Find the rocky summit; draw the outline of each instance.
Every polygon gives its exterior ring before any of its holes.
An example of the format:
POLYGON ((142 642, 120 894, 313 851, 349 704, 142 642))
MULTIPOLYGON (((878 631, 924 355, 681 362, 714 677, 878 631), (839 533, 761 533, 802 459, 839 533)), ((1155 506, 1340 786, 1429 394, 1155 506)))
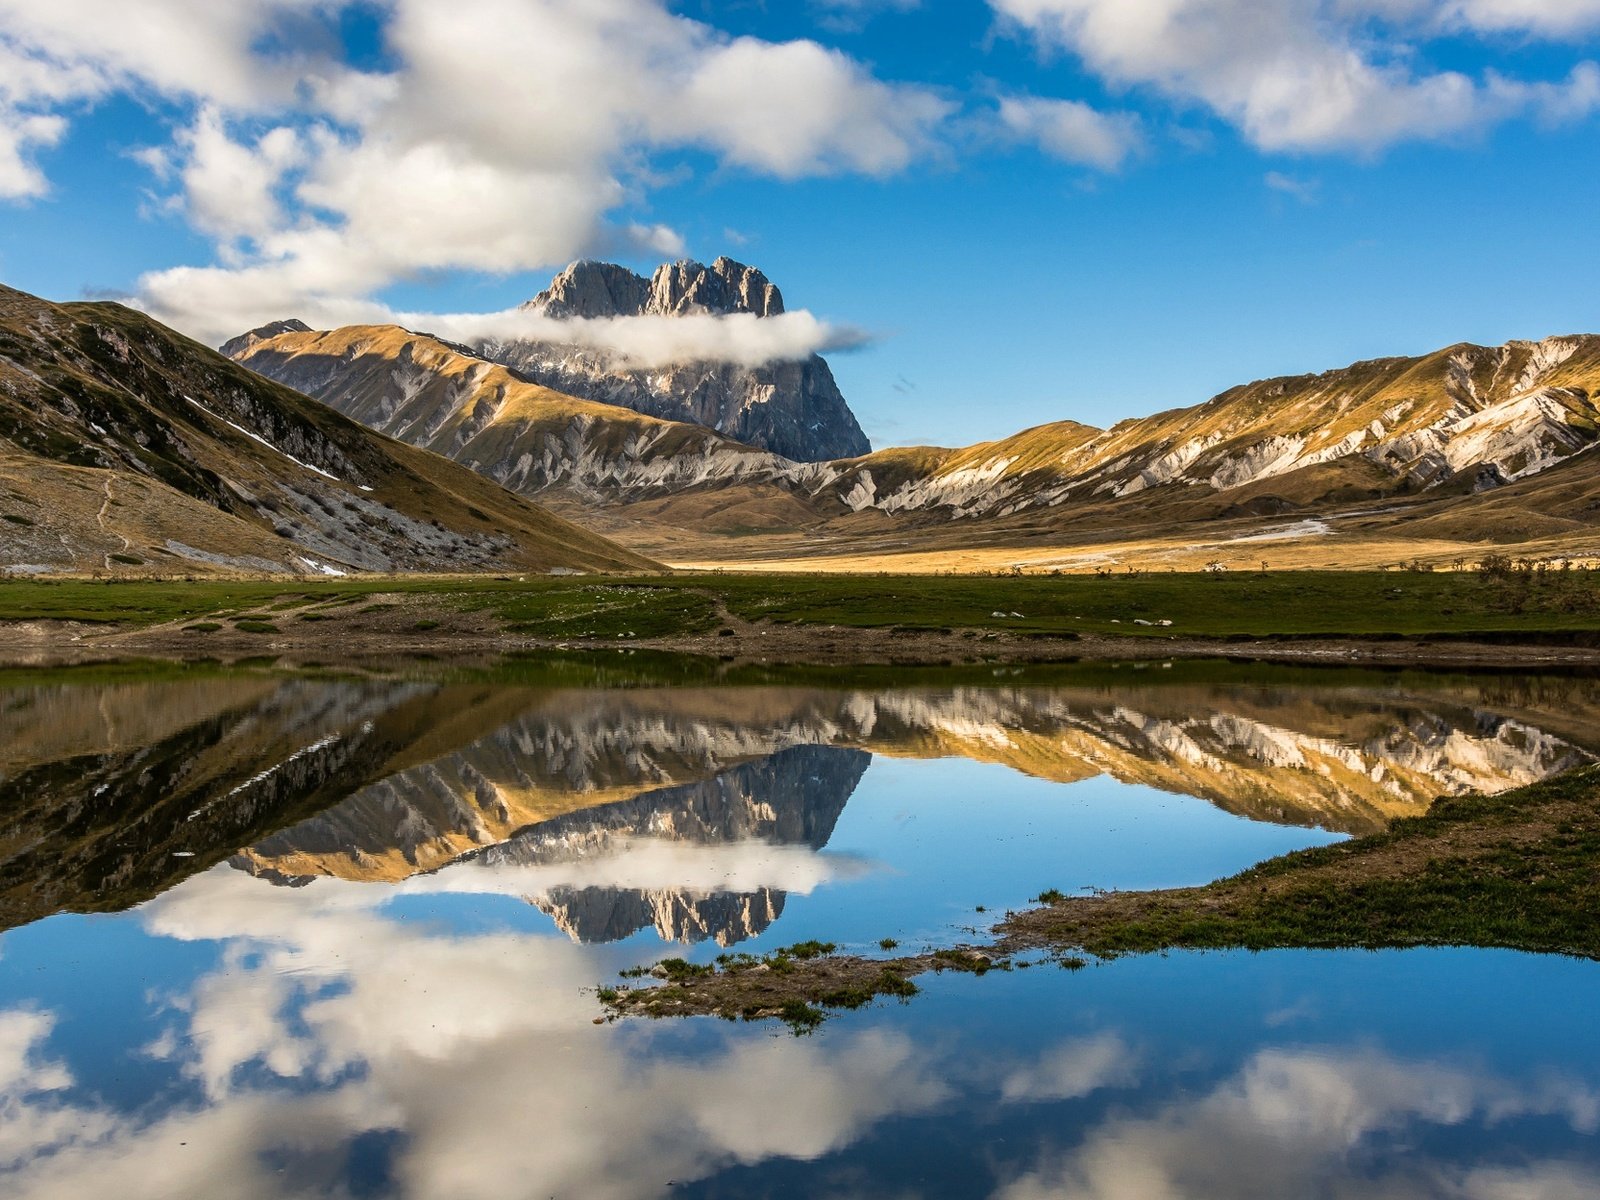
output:
POLYGON ((556 318, 598 318, 647 315, 670 316, 700 312, 726 315, 747 313, 760 317, 779 316, 785 311, 781 291, 759 270, 721 256, 710 267, 689 260, 661 266, 649 280, 621 266, 593 261, 576 262, 560 273, 546 289, 523 307, 556 318))
MULTIPOLYGON (((707 426, 737 441, 802 462, 856 457, 872 449, 822 356, 750 367, 739 363, 704 361, 641 369, 614 353, 586 346, 542 341, 487 341, 473 348, 485 358, 509 367, 533 382, 574 397, 628 408, 646 415, 707 426)), ((761 271, 724 257, 707 266, 693 261, 662 265, 649 280, 613 263, 581 262, 570 266, 523 308, 555 319, 590 319, 750 314, 758 318, 775 318, 785 311, 781 292, 761 271)))

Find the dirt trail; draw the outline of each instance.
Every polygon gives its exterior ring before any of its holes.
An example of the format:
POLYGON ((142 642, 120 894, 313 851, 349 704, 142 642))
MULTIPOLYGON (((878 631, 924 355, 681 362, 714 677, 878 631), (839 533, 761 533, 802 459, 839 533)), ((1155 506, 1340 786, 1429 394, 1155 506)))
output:
MULTIPOLYGON (((102 532, 119 538, 123 544, 120 553, 125 554, 131 550, 132 542, 124 535, 109 528, 108 517, 109 511, 114 502, 112 487, 113 483, 112 478, 108 476, 103 483, 104 497, 103 502, 96 516, 97 525, 102 532)), ((107 570, 114 570, 111 551, 104 555, 104 565, 107 570)))

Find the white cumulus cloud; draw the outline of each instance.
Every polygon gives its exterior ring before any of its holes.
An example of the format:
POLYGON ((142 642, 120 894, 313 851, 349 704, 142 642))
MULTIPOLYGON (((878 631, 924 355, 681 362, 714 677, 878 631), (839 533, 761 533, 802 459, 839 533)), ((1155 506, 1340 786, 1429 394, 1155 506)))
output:
POLYGON ((1201 104, 1240 129, 1258 148, 1281 151, 1375 150, 1402 141, 1456 136, 1523 113, 1564 120, 1587 114, 1596 107, 1587 65, 1565 80, 1530 82, 1421 66, 1406 35, 1437 33, 1452 22, 1476 30, 1552 33, 1581 26, 1554 16, 1564 9, 1530 0, 1467 0, 1446 4, 1390 0, 1285 0, 1267 5, 1255 0, 989 0, 998 15, 1048 46, 1076 54, 1090 70, 1115 85, 1152 88, 1180 102, 1201 104), (1370 27, 1375 17, 1385 22, 1382 31, 1370 27))
POLYGON ((150 272, 136 286, 136 303, 188 332, 207 339, 246 327, 223 320, 314 310, 374 311, 376 292, 425 272, 463 271, 507 274, 559 265, 585 253, 634 248, 681 255, 682 233, 656 222, 611 220, 618 208, 643 202, 654 180, 651 157, 680 150, 706 150, 722 164, 783 179, 848 172, 889 175, 932 152, 953 105, 928 88, 879 80, 866 66, 817 42, 733 38, 656 0, 391 0, 375 7, 387 65, 382 71, 360 71, 342 60, 332 22, 358 0, 268 0, 247 6, 200 0, 58 0, 0 0, 0 197, 31 198, 49 189, 36 152, 62 139, 76 110, 114 93, 161 97, 190 111, 168 146, 148 147, 138 156, 172 191, 159 210, 178 214, 217 243, 217 261, 150 272))
POLYGON ((1561 40, 1580 36, 1600 26, 1600 0, 1340 0, 1340 8, 1346 13, 1409 21, 1438 30, 1477 33, 1518 33, 1540 38, 1561 40))
POLYGON ((813 354, 857 349, 870 339, 862 330, 828 323, 801 309, 764 319, 748 313, 663 316, 652 315, 594 319, 557 319, 522 310, 499 313, 442 315, 401 314, 399 323, 465 343, 532 341, 572 345, 614 356, 637 370, 691 362, 730 362, 750 367, 809 358, 813 354))

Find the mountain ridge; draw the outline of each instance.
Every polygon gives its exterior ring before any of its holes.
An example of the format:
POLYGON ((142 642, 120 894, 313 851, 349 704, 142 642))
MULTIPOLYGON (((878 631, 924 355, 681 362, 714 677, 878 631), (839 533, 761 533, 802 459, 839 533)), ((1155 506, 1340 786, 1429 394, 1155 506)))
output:
POLYGON ((758 269, 721 255, 709 266, 688 259, 661 265, 648 280, 617 264, 581 259, 560 272, 548 287, 521 308, 560 319, 594 319, 625 316, 667 316, 701 313, 728 315, 743 313, 763 318, 783 315, 785 308, 781 291, 758 269))
POLYGON ((370 329, 319 334, 286 333, 247 350, 242 361, 401 437, 414 437, 417 423, 476 431, 457 446, 433 437, 423 442, 519 490, 559 503, 564 495, 688 527, 712 511, 757 511, 791 528, 832 528, 840 519, 869 516, 919 528, 1010 520, 1031 514, 1059 523, 1109 513, 1128 523, 1152 511, 1147 500, 1196 520, 1324 513, 1352 504, 1442 502, 1524 484, 1600 445, 1600 335, 1570 335, 1488 348, 1462 343, 1419 357, 1390 356, 1314 374, 1274 377, 1231 388, 1201 404, 1123 421, 1105 430, 1063 420, 964 448, 906 447, 820 463, 797 463, 684 424, 650 424, 620 407, 586 407, 549 389, 534 394, 515 372, 503 377, 434 338, 370 329), (482 431, 509 424, 519 431, 499 449, 482 431), (400 423, 399 396, 415 404, 400 423), (402 363, 423 372, 401 378, 402 363))

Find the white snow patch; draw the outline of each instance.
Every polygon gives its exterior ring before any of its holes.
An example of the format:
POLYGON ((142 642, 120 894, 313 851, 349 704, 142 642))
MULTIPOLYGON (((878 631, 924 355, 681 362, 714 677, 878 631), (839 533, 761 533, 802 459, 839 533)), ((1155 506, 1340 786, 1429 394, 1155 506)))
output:
POLYGON ((345 577, 348 573, 332 566, 304 556, 296 556, 297 560, 303 564, 308 569, 323 575, 333 577, 345 577))
POLYGON ((228 799, 269 778, 285 767, 303 758, 328 748, 342 740, 342 735, 335 734, 324 738, 296 752, 284 760, 251 777, 227 793, 222 799, 228 799))

